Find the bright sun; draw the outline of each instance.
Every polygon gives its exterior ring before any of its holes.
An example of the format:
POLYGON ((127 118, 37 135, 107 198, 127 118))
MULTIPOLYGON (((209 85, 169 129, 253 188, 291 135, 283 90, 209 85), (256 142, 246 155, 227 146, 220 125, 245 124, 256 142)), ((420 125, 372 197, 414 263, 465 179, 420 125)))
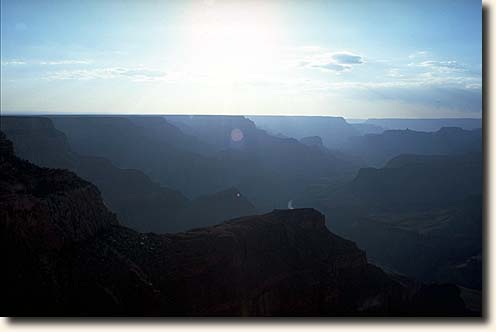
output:
POLYGON ((274 9, 261 2, 247 2, 245 3, 231 3, 204 5, 195 9, 190 17, 188 41, 189 65, 191 70, 204 74, 224 82, 234 82, 266 71, 275 62, 282 35, 282 27, 274 9))

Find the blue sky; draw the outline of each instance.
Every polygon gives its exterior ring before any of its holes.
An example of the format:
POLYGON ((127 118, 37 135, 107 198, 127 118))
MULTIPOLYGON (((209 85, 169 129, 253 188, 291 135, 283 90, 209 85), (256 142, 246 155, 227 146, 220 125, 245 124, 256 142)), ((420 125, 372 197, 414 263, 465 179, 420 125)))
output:
POLYGON ((338 1, 23 1, 1 1, 1 113, 119 113, 336 115, 351 118, 384 117, 481 117, 482 87, 481 1, 468 0, 338 1))

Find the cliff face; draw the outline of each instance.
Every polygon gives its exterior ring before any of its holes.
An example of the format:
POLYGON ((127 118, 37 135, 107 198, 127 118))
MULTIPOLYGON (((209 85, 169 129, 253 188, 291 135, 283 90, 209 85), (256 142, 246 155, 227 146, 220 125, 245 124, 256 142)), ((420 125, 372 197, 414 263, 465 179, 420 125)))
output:
POLYGON ((107 210, 96 187, 69 171, 41 168, 14 156, 11 144, 1 132, 0 145, 2 153, 0 159, 0 258, 2 262, 0 311, 7 315, 107 314, 115 314, 133 306, 137 313, 153 302, 154 294, 148 289, 142 273, 123 257, 109 250, 89 252, 88 245, 97 235, 109 232, 118 224, 115 215, 107 210), (124 304, 123 300, 130 297, 135 301, 124 304))
MULTIPOLYGON (((192 197, 227 187, 222 165, 212 160, 189 150, 183 149, 184 145, 174 146, 165 126, 161 126, 162 132, 161 137, 158 133, 155 122, 151 121, 140 121, 138 117, 96 117, 92 116, 72 117, 59 116, 51 118, 56 128, 62 131, 67 135, 68 141, 74 151, 83 155, 102 157, 107 159, 120 168, 130 168, 142 171, 153 180, 164 186, 178 189, 187 196, 192 197)), ((175 140, 179 140, 178 135, 173 135, 175 140)), ((187 141, 186 137, 180 141, 187 141)))
POLYGON ((323 178, 331 180, 353 172, 357 169, 354 164, 331 152, 309 147, 292 138, 275 137, 262 130, 258 129, 252 121, 240 116, 166 116, 167 122, 162 118, 133 116, 129 117, 96 117, 92 116, 72 117, 52 117, 54 126, 65 133, 72 148, 78 153, 106 158, 119 167, 137 169, 162 185, 179 190, 188 197, 197 197, 220 191, 233 186, 237 187, 259 210, 268 211, 274 208, 285 208, 289 200, 293 199, 306 188, 309 183, 317 182, 323 178), (197 141, 206 143, 188 147, 186 137, 192 137, 197 141), (177 137, 178 131, 175 125, 185 131, 184 138, 177 137), (165 125, 169 120, 175 126, 165 125), (203 151, 197 153, 191 151, 203 151))
MULTIPOLYGON (((185 230, 195 227, 210 225, 235 217, 254 213, 255 209, 252 204, 242 197, 236 197, 236 192, 225 190, 219 193, 231 193, 230 197, 216 193, 190 201, 179 191, 161 186, 139 170, 118 168, 106 158, 80 155, 70 149, 66 135, 55 128, 50 119, 41 117, 2 117, 0 124, 8 138, 16 144, 16 155, 32 162, 39 166, 70 169, 83 178, 97 185, 108 208, 116 213, 122 224, 142 232, 171 232, 185 230)), ((128 121, 137 125, 147 125, 150 130, 146 132, 148 138, 157 137, 157 141, 165 145, 175 140, 177 144, 191 147, 195 139, 185 135, 179 135, 179 129, 169 125, 162 117, 133 117, 128 121)), ((118 118, 110 118, 102 124, 122 124, 118 118)))
POLYGON ((369 134, 362 136, 351 137, 346 145, 343 146, 342 151, 352 155, 359 156, 371 166, 378 167, 384 166, 388 160, 402 154, 441 155, 453 155, 471 153, 482 153, 482 129, 464 130, 460 128, 447 127, 442 128, 435 132, 425 132, 409 130, 387 130, 379 134, 369 134))
POLYGON ((266 215, 243 217, 215 226, 172 235, 142 235, 120 230, 104 240, 109 243, 114 243, 118 250, 127 254, 151 276, 153 284, 160 289, 163 296, 167 300, 162 310, 168 315, 300 315, 340 313, 356 309, 361 300, 382 291, 382 285, 365 286, 360 294, 345 286, 357 281, 364 281, 363 274, 367 272, 368 266, 364 253, 352 243, 333 235, 326 229, 323 216, 312 208, 292 211, 275 211, 266 215))
POLYGON ((189 200, 176 190, 160 186, 140 171, 131 169, 121 169, 105 158, 79 155, 71 150, 66 136, 54 127, 50 119, 41 117, 2 117, 1 126, 8 138, 14 142, 16 147, 16 155, 39 166, 57 168, 66 168, 97 185, 108 208, 117 213, 121 223, 140 231, 159 231, 176 229, 180 226, 174 224, 174 220, 177 213, 189 200))
POLYGON ((470 195, 481 195, 483 179, 482 154, 469 154, 448 156, 444 155, 401 155, 389 161, 384 168, 362 168, 350 186, 354 196, 370 206, 408 211, 436 207, 451 207, 470 195))
POLYGON ((1 129, 6 135, 11 140, 15 143, 17 155, 38 165, 46 167, 71 169, 78 163, 74 160, 75 156, 71 151, 65 135, 61 132, 55 129, 50 119, 41 117, 13 116, 2 116, 0 123, 1 129))
POLYGON ((482 262, 480 258, 482 253, 483 198, 482 193, 483 176, 482 155, 474 153, 459 155, 401 155, 392 159, 382 168, 362 168, 354 180, 339 186, 319 189, 305 197, 306 201, 295 200, 295 206, 309 205, 315 206, 329 216, 333 216, 331 221, 332 230, 354 241, 367 252, 368 256, 376 263, 403 274, 428 282, 438 281, 453 282, 464 287, 482 289, 482 262))
POLYGON ((350 137, 359 135, 359 131, 350 124, 342 117, 318 116, 249 116, 249 118, 255 122, 257 126, 275 134, 280 133, 286 136, 293 137, 300 139, 307 136, 317 135, 321 137, 324 145, 328 148, 337 148, 343 144, 350 137))
MULTIPOLYGON (((324 215, 312 209, 291 210, 275 210, 268 214, 235 219, 216 226, 163 237, 153 236, 141 237, 140 242, 129 254, 141 252, 133 258, 151 277, 154 284, 168 301, 161 310, 168 315, 219 316, 337 316, 370 315, 446 315, 461 314, 464 310, 456 286, 434 286, 430 289, 405 279, 393 278, 374 266, 367 263, 366 255, 352 242, 334 235, 326 228, 324 215), (432 299, 432 294, 443 294, 430 304, 426 299, 432 299), (151 263, 159 261, 163 264, 151 263)), ((132 241, 132 237, 124 232, 110 240, 121 245, 132 241)), ((126 252, 131 245, 119 249, 126 252)))
POLYGON ((322 149, 324 148, 323 143, 323 142, 320 136, 308 136, 300 139, 300 142, 308 146, 311 146, 316 147, 322 149))
POLYGON ((2 137, 2 150, 5 150, 0 160, 0 211, 3 233, 14 232, 27 245, 37 250, 44 249, 59 249, 67 243, 82 241, 94 236, 98 232, 118 223, 116 217, 107 210, 102 201, 98 189, 90 183, 81 179, 70 171, 41 168, 15 157, 12 149, 7 148, 10 142, 2 137))
POLYGON ((11 141, 7 140, 5 135, 1 130, 0 133, 0 158, 4 159, 5 158, 11 158, 14 154, 13 145, 11 141))
MULTIPOLYGON (((5 262, 0 287, 2 297, 0 311, 7 316, 34 315, 172 315, 176 316, 249 315, 283 316, 288 315, 316 316, 321 315, 448 315, 465 314, 464 306, 455 287, 426 288, 405 279, 398 280, 367 263, 365 254, 352 243, 329 232, 325 226, 324 216, 312 209, 276 210, 269 214, 239 218, 219 225, 171 235, 142 234, 118 225, 114 216, 107 211, 96 188, 70 172, 40 168, 17 158, 10 153, 3 153, 0 162, 0 214, 0 259, 5 262), (433 293, 436 307, 428 307, 433 293)), ((10 152, 9 143, 1 136, 0 150, 10 152)))

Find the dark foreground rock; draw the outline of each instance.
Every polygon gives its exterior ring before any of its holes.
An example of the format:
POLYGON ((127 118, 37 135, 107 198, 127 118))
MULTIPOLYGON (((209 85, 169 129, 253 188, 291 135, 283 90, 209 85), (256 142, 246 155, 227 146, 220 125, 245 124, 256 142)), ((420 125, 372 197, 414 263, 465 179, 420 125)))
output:
POLYGON ((0 246, 3 268, 0 290, 2 294, 0 310, 6 316, 60 315, 125 316, 332 316, 369 315, 468 315, 456 286, 421 285, 401 277, 387 275, 383 271, 367 262, 365 254, 352 243, 329 232, 325 225, 324 216, 312 209, 276 210, 268 214, 235 219, 219 225, 176 234, 155 235, 139 233, 119 225, 114 215, 105 208, 97 188, 70 172, 38 167, 14 157, 10 143, 0 136, 0 246))

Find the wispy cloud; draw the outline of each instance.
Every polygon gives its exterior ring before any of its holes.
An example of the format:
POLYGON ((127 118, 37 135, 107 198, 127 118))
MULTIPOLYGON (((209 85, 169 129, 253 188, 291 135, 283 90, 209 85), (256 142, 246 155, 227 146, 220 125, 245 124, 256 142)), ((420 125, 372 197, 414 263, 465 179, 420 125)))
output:
POLYGON ((480 112, 482 107, 482 86, 480 81, 480 77, 462 75, 450 75, 428 72, 404 75, 394 69, 390 69, 390 79, 382 82, 343 82, 329 83, 327 86, 327 91, 332 92, 340 91, 339 96, 347 96, 354 100, 359 99, 370 101, 377 100, 392 100, 406 104, 427 106, 435 109, 439 108, 450 109, 465 112, 480 112))
POLYGON ((58 61, 42 61, 37 64, 44 65, 52 65, 50 66, 59 65, 73 65, 90 64, 93 62, 89 60, 60 60, 58 61))
POLYGON ((319 64, 312 64, 311 67, 316 68, 324 69, 325 70, 336 71, 338 72, 347 70, 351 69, 351 66, 343 65, 333 62, 327 62, 329 63, 319 64))
POLYGON ((46 65, 50 66, 65 65, 86 65, 91 64, 94 62, 90 60, 78 60, 74 59, 66 60, 61 60, 39 61, 34 61, 20 60, 16 59, 14 60, 10 60, 2 61, 1 64, 2 66, 23 65, 35 65, 33 66, 39 65, 46 66, 46 65))
POLYGON ((426 67, 440 69, 460 70, 464 70, 465 68, 466 67, 454 60, 447 61, 443 61, 427 60, 429 61, 424 61, 417 64, 416 65, 420 67, 426 67))
POLYGON ((46 79, 51 80, 86 80, 105 79, 128 78, 134 81, 154 81, 163 80, 167 75, 165 71, 154 69, 150 69, 142 67, 131 68, 121 67, 110 67, 106 68, 81 69, 71 70, 61 70, 48 73, 46 79))
POLYGON ((9 60, 7 61, 2 61, 1 64, 3 66, 12 66, 23 65, 28 64, 24 61, 18 60, 9 60))
POLYGON ((480 87, 474 86, 470 88, 461 86, 424 85, 411 83, 412 84, 391 84, 378 85, 359 90, 349 90, 352 98, 358 97, 370 101, 377 99, 398 101, 407 104, 429 106, 436 109, 442 108, 466 112, 480 112, 482 108, 482 96, 480 87))
POLYGON ((168 79, 170 75, 163 70, 141 66, 129 67, 125 66, 103 67, 95 67, 93 60, 81 59, 53 60, 46 60, 42 61, 34 60, 25 60, 14 59, 1 62, 2 67, 27 66, 31 73, 31 78, 51 80, 85 80, 106 79, 127 78, 133 81, 154 81, 165 80, 166 75, 168 79))
POLYGON ((406 76, 400 72, 402 71, 398 68, 391 68, 387 70, 386 76, 393 78, 402 78, 406 76))
POLYGON ((418 51, 413 53, 408 56, 409 59, 422 58, 423 58, 429 55, 430 53, 427 51, 418 51))

